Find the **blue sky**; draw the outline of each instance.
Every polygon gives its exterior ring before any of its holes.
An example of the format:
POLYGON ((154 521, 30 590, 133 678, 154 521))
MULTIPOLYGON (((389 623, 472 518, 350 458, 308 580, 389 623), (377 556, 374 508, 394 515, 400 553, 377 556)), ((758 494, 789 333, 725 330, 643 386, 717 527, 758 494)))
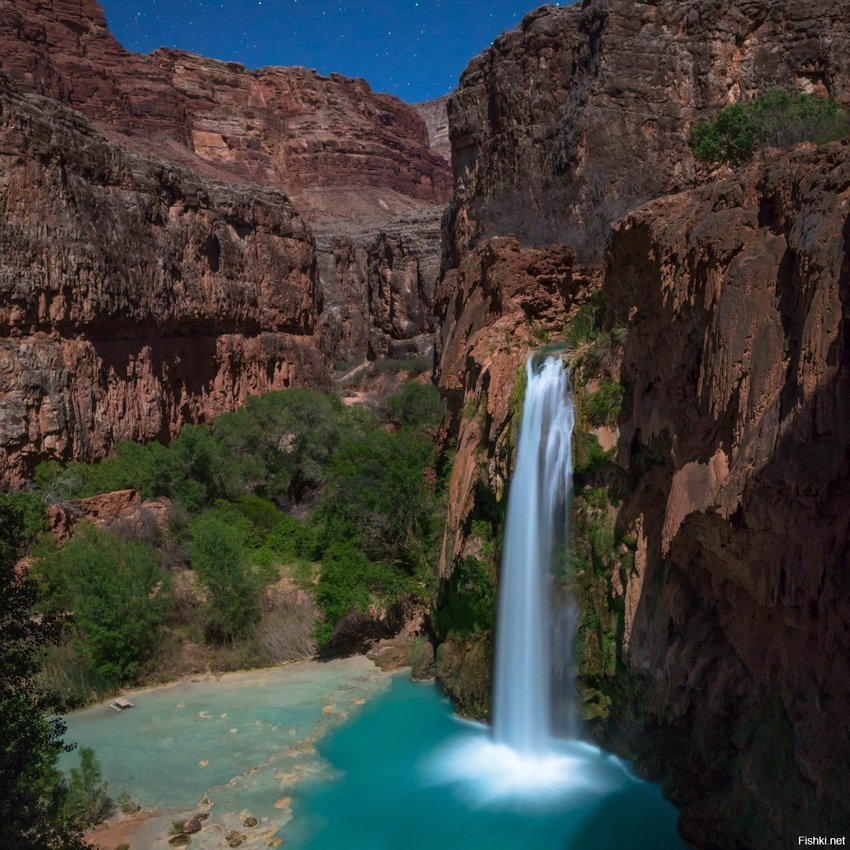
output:
POLYGON ((530 0, 372 0, 230 0, 101 0, 113 33, 128 50, 147 52, 161 46, 176 47, 223 60, 240 62, 252 68, 268 65, 301 65, 327 73, 334 70, 346 75, 365 77, 375 90, 390 92, 412 102, 437 97, 453 88, 469 59, 488 46, 497 35, 517 24, 526 12, 540 4, 530 0))

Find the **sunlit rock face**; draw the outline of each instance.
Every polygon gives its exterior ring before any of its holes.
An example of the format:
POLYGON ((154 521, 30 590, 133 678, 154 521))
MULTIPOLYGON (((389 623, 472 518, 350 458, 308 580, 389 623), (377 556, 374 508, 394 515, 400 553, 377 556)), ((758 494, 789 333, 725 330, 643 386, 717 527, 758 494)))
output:
POLYGON ((248 395, 289 386, 326 386, 328 380, 317 333, 319 296, 312 234, 280 191, 222 183, 126 150, 103 138, 81 115, 45 98, 22 95, 0 76, 0 242, 3 246, 0 318, 0 461, 3 483, 15 483, 31 473, 36 462, 48 458, 94 460, 125 440, 169 439, 184 423, 209 419, 242 403, 248 395))

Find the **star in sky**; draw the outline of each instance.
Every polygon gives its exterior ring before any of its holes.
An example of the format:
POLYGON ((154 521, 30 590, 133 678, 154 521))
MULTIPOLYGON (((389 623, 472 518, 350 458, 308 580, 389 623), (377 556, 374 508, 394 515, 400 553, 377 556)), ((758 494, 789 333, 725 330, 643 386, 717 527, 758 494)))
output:
POLYGON ((113 33, 130 50, 148 52, 160 46, 175 47, 254 68, 269 65, 300 65, 326 73, 335 72, 367 79, 375 90, 390 92, 412 102, 437 97, 452 89, 469 60, 489 45, 501 32, 516 25, 528 11, 540 4, 531 0, 303 0, 101 0, 113 33))

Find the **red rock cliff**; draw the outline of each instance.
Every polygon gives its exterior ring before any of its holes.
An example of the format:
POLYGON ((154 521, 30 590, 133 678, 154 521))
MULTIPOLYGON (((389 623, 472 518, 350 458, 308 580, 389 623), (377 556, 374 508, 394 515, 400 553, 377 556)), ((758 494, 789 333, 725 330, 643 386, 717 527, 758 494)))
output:
POLYGON ((241 403, 250 394, 292 385, 324 386, 327 381, 317 337, 318 300, 314 245, 310 232, 282 192, 204 179, 180 168, 127 151, 102 137, 77 113, 44 98, 20 95, 0 74, 0 243, 4 260, 0 280, 0 465, 4 484, 18 482, 44 457, 96 459, 122 440, 168 439, 183 423, 212 417, 241 403))
MULTIPOLYGON (((540 8, 471 63, 448 104, 456 191, 450 206, 444 275, 438 287, 438 378, 449 405, 445 437, 458 440, 441 572, 443 584, 435 619, 441 641, 440 676, 463 708, 481 714, 489 676, 485 642, 450 634, 453 594, 485 595, 474 567, 497 561, 486 527, 498 531, 507 469, 516 367, 528 352, 551 340, 603 277, 611 332, 605 370, 626 392, 619 423, 591 434, 579 415, 584 440, 596 435, 614 453, 578 483, 605 506, 591 509, 577 492, 576 535, 603 515, 613 542, 595 563, 605 578, 576 578, 594 626, 579 629, 579 667, 598 690, 587 716, 600 735, 658 779, 682 811, 681 831, 698 846, 727 850, 791 845, 802 834, 841 834, 847 828, 850 597, 845 577, 850 547, 848 388, 849 146, 771 155, 728 179, 699 187, 687 140, 692 124, 733 101, 777 87, 822 93, 850 103, 850 21, 845 2, 639 2, 592 0, 569 8, 540 8), (538 273, 571 250, 596 270, 581 274, 574 260, 559 263, 569 297, 554 298, 550 276, 538 273)), ((592 393, 594 377, 576 373, 578 395, 592 393)))
POLYGON ((767 2, 763 0, 652 0, 592 0, 566 7, 541 6, 469 64, 448 104, 455 184, 451 249, 455 263, 469 244, 496 235, 512 233, 528 244, 568 243, 588 257, 599 256, 611 222, 633 205, 692 184, 695 166, 686 141, 691 123, 731 102, 777 87, 818 91, 850 103, 850 29, 846 4, 837 0, 767 2))
MULTIPOLYGON (((238 63, 217 61, 180 51, 162 49, 145 56, 125 51, 109 32, 101 7, 92 0, 0 0, 0 65, 21 88, 55 98, 86 114, 100 131, 121 144, 213 177, 282 188, 316 229, 319 244, 320 276, 329 308, 322 337, 328 362, 366 358, 370 328, 377 319, 370 312, 370 301, 360 296, 369 286, 360 264, 345 261, 367 250, 394 216, 414 211, 430 212, 447 201, 451 182, 448 162, 430 147, 428 128, 417 110, 394 97, 373 92, 364 80, 321 75, 303 68, 266 68, 250 72, 238 63)), ((422 261, 426 266, 438 261, 440 249, 426 239, 422 261)), ((428 312, 430 306, 424 302, 415 309, 428 312)))
POLYGON ((672 741, 686 734, 685 757, 668 765, 670 786, 684 807, 686 833, 700 846, 729 848, 793 844, 799 834, 839 834, 850 822, 850 594, 846 585, 850 534, 850 141, 821 149, 771 157, 729 179, 659 201, 629 214, 615 229, 606 264, 605 290, 616 318, 630 322, 621 376, 630 399, 621 416, 618 461, 637 478, 618 520, 638 531, 637 567, 629 582, 624 659, 649 692, 650 717, 672 741))
POLYGON ((450 182, 446 161, 430 150, 426 125, 415 109, 394 97, 373 93, 366 81, 334 75, 325 77, 303 68, 267 68, 252 72, 237 63, 220 62, 180 51, 162 49, 146 56, 125 51, 111 35, 99 4, 91 0, 0 0, 0 66, 20 87, 57 99, 86 114, 97 126, 131 146, 213 175, 284 188, 305 210, 337 214, 350 207, 380 212, 382 203, 397 213, 421 202, 440 203, 446 199, 450 182))

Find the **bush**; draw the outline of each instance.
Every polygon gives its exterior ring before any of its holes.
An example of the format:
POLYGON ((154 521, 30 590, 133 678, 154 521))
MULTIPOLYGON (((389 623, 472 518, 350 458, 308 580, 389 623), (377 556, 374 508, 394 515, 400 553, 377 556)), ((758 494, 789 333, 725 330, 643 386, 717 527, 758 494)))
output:
POLYGON ((261 583, 249 566, 243 531, 236 525, 220 521, 220 515, 211 510, 190 526, 192 564, 207 593, 204 609, 205 632, 208 640, 218 643, 230 644, 239 639, 249 636, 260 617, 261 583))
POLYGON ((737 166, 747 163, 752 159, 756 150, 767 146, 786 147, 805 141, 810 141, 818 144, 844 137, 850 133, 850 115, 835 102, 810 94, 789 94, 780 90, 774 90, 758 98, 725 107, 712 119, 697 124, 690 132, 690 145, 696 158, 711 165, 726 164, 737 166))
POLYGON ((114 807, 113 803, 108 797, 106 783, 103 782, 99 763, 92 749, 84 747, 80 751, 80 766, 71 769, 64 804, 66 816, 85 827, 91 827, 105 820, 111 813, 114 807))
POLYGON ((132 678, 154 650, 168 586, 167 576, 158 563, 156 552, 150 544, 140 540, 128 540, 90 525, 82 525, 72 540, 56 552, 43 554, 35 568, 46 584, 50 605, 57 610, 73 611, 74 644, 89 669, 107 683, 117 684, 132 678))
POLYGON ((602 381, 601 387, 584 401, 584 410, 590 423, 595 426, 610 425, 615 424, 623 403, 624 392, 622 387, 617 381, 607 378, 602 381))
POLYGON ((47 529, 46 510, 44 498, 41 493, 27 492, 14 492, 10 493, 0 493, 0 505, 6 509, 17 514, 20 524, 19 530, 21 542, 25 543, 34 539, 37 534, 47 529))
POLYGON ((326 549, 322 563, 319 581, 315 591, 316 600, 325 617, 317 625, 315 635, 320 644, 326 645, 332 642, 341 623, 351 615, 367 615, 373 607, 386 610, 401 602, 412 589, 411 580, 398 570, 384 563, 370 561, 363 553, 350 542, 336 541, 326 549))
POLYGON ((315 517, 322 531, 324 547, 338 540, 352 541, 369 560, 416 567, 428 542, 433 538, 433 515, 430 507, 431 495, 425 476, 425 468, 431 458, 431 448, 424 440, 410 433, 393 435, 381 430, 373 430, 350 438, 341 445, 329 463, 327 484, 315 517))
POLYGON ((441 423, 444 413, 444 406, 440 398, 439 391, 431 384, 415 382, 405 383, 400 392, 390 398, 386 406, 388 419, 398 425, 424 429, 432 429, 441 423))
POLYGON ((492 629, 495 623, 496 605, 495 577, 490 565, 468 556, 457 563, 444 587, 443 594, 434 614, 434 625, 438 637, 445 638, 451 632, 468 635, 492 629))

